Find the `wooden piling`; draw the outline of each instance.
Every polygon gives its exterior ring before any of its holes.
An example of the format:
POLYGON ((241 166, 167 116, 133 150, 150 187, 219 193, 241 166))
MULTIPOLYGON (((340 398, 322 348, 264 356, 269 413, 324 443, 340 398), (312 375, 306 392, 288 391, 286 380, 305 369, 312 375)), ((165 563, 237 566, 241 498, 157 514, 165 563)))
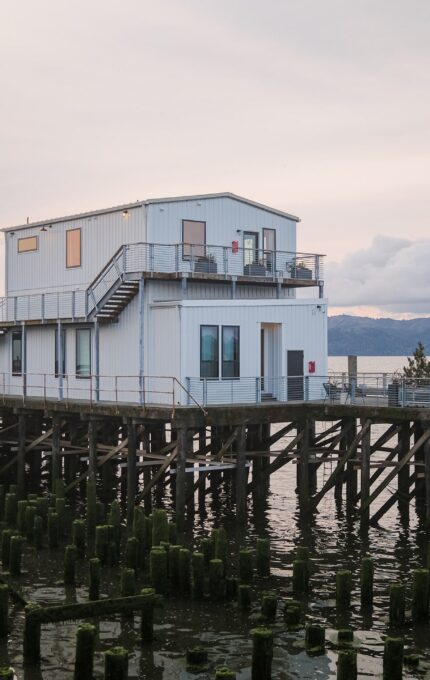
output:
MULTIPOLYGON (((361 467, 360 471, 361 473, 361 503, 362 511, 360 517, 361 525, 367 525, 369 520, 369 506, 367 503, 370 492, 370 465, 371 443, 371 427, 370 425, 364 433, 361 443, 361 467)), ((361 423, 361 427, 363 428, 365 422, 362 418, 361 423)))
POLYGON ((19 500, 25 498, 26 489, 25 470, 26 442, 26 415, 21 412, 18 416, 18 442, 17 465, 17 494, 19 500))
POLYGON ((127 431, 128 443, 127 447, 128 451, 127 456, 127 523, 130 533, 132 529, 133 518, 135 503, 135 499, 137 488, 137 446, 136 427, 130 419, 127 422, 127 431))
POLYGON ((54 414, 52 421, 51 455, 51 489, 55 494, 57 480, 60 478, 60 447, 61 425, 60 415, 54 414))
POLYGON ((237 511, 236 515, 238 520, 242 522, 246 519, 247 509, 247 484, 246 461, 246 431, 245 426, 241 426, 238 430, 236 441, 237 443, 236 466, 236 503, 237 511))

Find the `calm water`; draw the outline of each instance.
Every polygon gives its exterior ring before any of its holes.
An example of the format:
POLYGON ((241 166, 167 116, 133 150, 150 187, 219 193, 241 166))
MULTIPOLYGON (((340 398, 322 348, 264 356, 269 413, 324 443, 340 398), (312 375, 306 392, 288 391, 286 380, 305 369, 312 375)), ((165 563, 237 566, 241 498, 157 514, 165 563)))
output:
MULTIPOLYGON (((361 536, 355 512, 346 512, 345 504, 336 504, 332 494, 326 495, 313 518, 301 521, 294 492, 296 468, 290 463, 272 476, 270 492, 264 505, 259 507, 250 502, 248 524, 237 528, 228 482, 221 485, 217 498, 209 494, 202 513, 196 512, 194 524, 188 535, 189 547, 198 546, 201 539, 215 526, 224 525, 229 533, 231 553, 231 570, 234 574, 239 545, 254 545, 257 535, 270 535, 272 546, 272 579, 254 585, 254 602, 251 616, 239 612, 234 603, 188 602, 170 598, 156 616, 156 639, 152 645, 141 647, 139 640, 139 619, 118 619, 97 624, 99 633, 95 678, 103 678, 101 651, 120 643, 130 650, 129 677, 156 680, 185 680, 213 678, 215 667, 226 664, 235 669, 240 680, 250 680, 251 645, 249 631, 256 625, 252 618, 258 612, 261 591, 269 587, 277 590, 282 601, 290 592, 291 568, 295 547, 299 545, 309 545, 314 568, 311 597, 304 604, 307 617, 328 627, 326 655, 309 657, 303 649, 303 631, 288 634, 282 625, 282 606, 275 626, 276 638, 272 680, 336 678, 336 651, 334 630, 349 624, 355 629, 360 678, 381 678, 383 636, 388 632, 388 582, 400 579, 409 584, 412 569, 423 564, 426 539, 423 523, 412 505, 409 519, 400 516, 396 506, 384 517, 380 527, 370 529, 368 535, 361 536), (371 554, 375 560, 375 601, 372 611, 361 612, 359 602, 359 561, 364 554, 371 554), (352 609, 340 618, 334 605, 335 573, 340 568, 351 568, 354 576, 354 594, 352 609), (196 677, 185 672, 184 651, 197 643, 205 643, 209 649, 209 670, 196 677)), ((23 609, 14 606, 15 617, 8 644, 0 646, 0 661, 14 665, 19 677, 28 680, 53 680, 73 678, 74 646, 77 622, 42 628, 42 661, 40 670, 21 668, 23 609)), ((85 565, 80 565, 77 588, 65 592, 62 582, 61 551, 43 551, 38 554, 28 548, 23 562, 27 572, 17 584, 28 598, 43 603, 83 600, 87 597, 85 565)), ((408 626, 394 633, 404 635, 407 646, 420 652, 425 659, 421 674, 405 672, 404 677, 430 677, 430 628, 408 626)), ((359 359, 359 371, 390 371, 405 365, 404 357, 366 358, 359 359)), ((106 569, 103 581, 103 595, 118 594, 118 569, 106 569)), ((330 368, 336 371, 346 370, 346 358, 330 358, 330 368)), ((319 486, 330 475, 332 462, 319 469, 319 486)), ((372 508, 383 502, 396 486, 392 487, 372 508)), ((275 445, 280 449, 289 442, 285 439, 275 445)), ((163 501, 170 510, 170 499, 168 495, 163 501)))

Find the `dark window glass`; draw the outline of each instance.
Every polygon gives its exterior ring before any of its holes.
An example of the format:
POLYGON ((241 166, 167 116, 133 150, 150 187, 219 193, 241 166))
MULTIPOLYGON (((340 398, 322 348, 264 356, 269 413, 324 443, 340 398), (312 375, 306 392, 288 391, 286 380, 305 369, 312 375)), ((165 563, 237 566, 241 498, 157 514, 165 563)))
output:
MULTIPOLYGON (((61 344, 62 366, 62 375, 65 376, 66 374, 66 333, 65 329, 62 329, 61 336, 61 344)), ((58 330, 56 327, 55 332, 55 377, 59 377, 58 360, 58 330)))
POLYGON ((240 332, 238 326, 222 326, 222 378, 238 378, 240 375, 240 332))
POLYGON ((201 221, 187 220, 182 220, 182 227, 183 259, 187 260, 206 256, 205 255, 206 235, 206 223, 201 221))
POLYGON ((200 337, 200 375, 204 378, 219 378, 219 331, 217 326, 201 326, 200 337))
POLYGON ((91 373, 91 329, 88 328, 84 329, 76 329, 76 377, 90 377, 91 373))
POLYGON ((12 375, 22 375, 22 330, 16 330, 12 332, 12 375))

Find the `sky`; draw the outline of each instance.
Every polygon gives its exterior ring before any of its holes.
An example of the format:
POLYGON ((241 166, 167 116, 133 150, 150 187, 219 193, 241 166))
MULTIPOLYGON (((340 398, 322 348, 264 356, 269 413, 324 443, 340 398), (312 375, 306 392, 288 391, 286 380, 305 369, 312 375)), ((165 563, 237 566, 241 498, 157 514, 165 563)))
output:
POLYGON ((378 316, 430 316, 430 275, 426 270, 430 251, 430 4, 425 0, 265 0, 159 0, 54 0, 2 0, 0 8, 0 227, 134 201, 152 197, 230 191, 300 216, 298 247, 301 251, 327 253, 326 286, 332 313, 348 312, 378 316))

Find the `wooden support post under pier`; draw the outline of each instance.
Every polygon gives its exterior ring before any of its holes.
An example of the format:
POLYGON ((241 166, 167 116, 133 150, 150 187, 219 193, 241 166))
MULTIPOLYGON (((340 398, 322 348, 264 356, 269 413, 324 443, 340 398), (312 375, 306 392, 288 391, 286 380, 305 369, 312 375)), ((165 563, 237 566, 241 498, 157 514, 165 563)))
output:
MULTIPOLYGON (((428 439, 424 445, 425 480, 426 502, 426 517, 427 521, 430 520, 430 440, 428 439)), ((430 428, 430 422, 424 423, 424 428, 430 428)))
POLYGON ((238 429, 237 434, 237 448, 236 471, 236 496, 237 518, 240 522, 246 519, 247 505, 247 483, 246 460, 246 433, 245 426, 241 425, 238 429))
MULTIPOLYGON (((399 510, 403 518, 408 522, 409 516, 409 505, 410 483, 410 473, 409 466, 400 467, 397 477, 398 483, 398 494, 399 510)), ((399 448, 398 455, 398 461, 400 462, 410 449, 411 429, 409 423, 401 423, 400 430, 398 436, 398 444, 399 448)))
POLYGON ((132 527, 137 486, 136 461, 137 455, 137 448, 136 425, 129 419, 127 423, 128 452, 127 457, 127 522, 129 529, 132 527))
POLYGON ((310 421, 306 418, 299 422, 299 429, 303 434, 301 440, 298 444, 299 457, 298 458, 298 480, 299 502, 301 510, 307 510, 309 506, 310 496, 310 467, 309 463, 310 449, 310 421))
POLYGON ((186 489, 186 475, 185 470, 186 464, 188 437, 188 431, 184 428, 178 428, 177 435, 176 477, 176 522, 178 531, 183 532, 185 525, 186 489))
POLYGON ((26 487, 25 480, 25 465, 26 443, 26 415, 21 412, 18 416, 18 451, 17 458, 18 456, 17 465, 17 486, 18 498, 21 499, 25 498, 26 487))
POLYGON ((54 414, 52 421, 52 429, 51 452, 51 489, 55 493, 56 483, 60 476, 60 446, 61 426, 60 417, 58 414, 54 414))
POLYGON ((89 468, 89 474, 95 476, 97 472, 97 423, 91 419, 88 424, 88 446, 89 462, 88 460, 89 468))
MULTIPOLYGON (((371 426, 369 426, 364 433, 361 442, 361 502, 363 509, 361 516, 361 523, 367 526, 369 519, 369 507, 367 504, 370 492, 370 465, 371 443, 371 426)), ((361 423, 361 427, 364 428, 364 422, 362 419, 361 423)))

